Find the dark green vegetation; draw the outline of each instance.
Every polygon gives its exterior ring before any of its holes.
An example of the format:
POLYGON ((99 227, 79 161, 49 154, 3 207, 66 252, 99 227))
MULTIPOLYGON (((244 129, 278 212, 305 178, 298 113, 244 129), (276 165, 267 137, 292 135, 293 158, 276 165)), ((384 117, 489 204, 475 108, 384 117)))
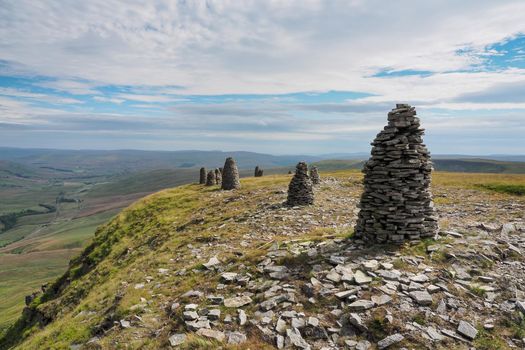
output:
MULTIPOLYGON (((443 159, 440 158, 432 160, 435 170, 439 171, 454 172, 479 173, 490 173, 513 174, 525 174, 525 162, 498 161, 487 159, 443 159)), ((324 160, 315 163, 321 170, 330 171, 348 169, 361 169, 364 161, 354 160, 324 160)))
POLYGON ((497 183, 493 183, 491 184, 482 184, 476 185, 480 188, 486 189, 492 191, 514 195, 521 196, 525 195, 525 187, 524 185, 502 184, 497 183))

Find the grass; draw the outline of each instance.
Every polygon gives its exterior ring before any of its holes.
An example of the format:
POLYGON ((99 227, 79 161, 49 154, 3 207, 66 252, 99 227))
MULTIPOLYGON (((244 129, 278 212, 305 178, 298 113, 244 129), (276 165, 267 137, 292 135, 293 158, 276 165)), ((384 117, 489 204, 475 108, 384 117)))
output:
POLYGON ((479 286, 473 285, 472 284, 469 288, 470 292, 471 292, 475 295, 479 297, 480 297, 484 298, 486 294, 486 290, 479 286))
MULTIPOLYGON (((32 307, 52 315, 56 315, 56 305, 60 305, 62 314, 58 320, 29 336, 23 344, 25 348, 47 348, 53 341, 56 348, 66 347, 73 342, 85 339, 86 334, 92 335, 93 328, 102 321, 102 317, 115 302, 115 295, 123 295, 114 307, 120 315, 128 315, 131 307, 137 304, 141 296, 153 302, 147 306, 164 316, 161 296, 169 296, 171 301, 190 289, 198 288, 205 293, 214 294, 216 281, 206 269, 189 270, 193 267, 201 266, 205 261, 192 252, 188 245, 213 249, 221 261, 226 263, 259 262, 264 251, 251 246, 240 249, 224 248, 234 246, 231 242, 238 242, 250 229, 243 225, 242 219, 257 212, 262 205, 271 201, 272 194, 281 189, 289 182, 290 177, 286 175, 242 179, 243 188, 239 191, 229 192, 218 192, 216 186, 207 188, 196 185, 186 185, 173 189, 165 190, 140 200, 119 214, 115 219, 99 228, 91 243, 81 256, 74 259, 64 277, 55 283, 55 287, 32 307), (149 289, 158 284, 158 288, 151 290, 157 296, 152 298, 150 294, 132 289, 136 283, 145 283, 149 289), (165 276, 159 276, 157 271, 161 266, 174 271, 188 270, 186 275, 169 274, 165 276), (80 310, 89 310, 95 313, 92 319, 74 319, 80 310), (153 276, 155 281, 148 285, 143 276, 153 276), (71 278, 71 284, 64 283, 71 278)), ((51 241, 42 245, 49 249, 57 249, 61 245, 76 244, 91 235, 84 228, 90 225, 79 223, 77 233, 69 232, 64 221, 64 228, 42 235, 40 239, 57 237, 61 241, 57 246, 51 241)), ((439 188, 459 186, 472 189, 472 183, 480 183, 479 174, 452 175, 436 173, 436 184, 439 188)), ((338 171, 321 175, 335 176, 353 184, 358 189, 358 182, 362 175, 356 171, 338 171)), ((146 349, 160 348, 165 345, 170 331, 169 326, 164 334, 136 346, 146 349)), ((425 240, 416 245, 406 247, 407 253, 428 257, 426 249, 434 240, 425 240)), ((326 231, 321 228, 305 234, 301 238, 316 239, 327 233, 344 236, 351 232, 326 231)), ((390 325, 378 314, 372 327, 378 338, 390 325)), ((304 255, 282 259, 282 263, 299 266, 307 261, 304 255)), ((109 337, 100 346, 109 348, 119 340, 120 333, 109 337)), ((37 246, 29 246, 22 253, 42 253, 37 246)), ((491 181, 499 181, 511 175, 491 175, 491 181)), ((511 176, 512 181, 525 182, 525 175, 519 178, 511 176)), ((195 346, 207 346, 204 340, 195 340, 195 346)), ((393 263, 397 267, 404 262, 399 259, 393 263)), ((275 240, 288 239, 277 235, 275 240)), ((134 330, 147 332, 145 327, 134 330)), ((22 327, 22 331, 29 331, 29 327, 22 327)), ((264 348, 253 345, 253 349, 264 348)), ((121 336, 125 338, 125 330, 121 336)))
POLYGON ((473 342, 473 344, 477 350, 506 350, 510 348, 504 340, 498 337, 498 334, 495 332, 490 332, 480 328, 478 330, 478 334, 476 338, 473 342))

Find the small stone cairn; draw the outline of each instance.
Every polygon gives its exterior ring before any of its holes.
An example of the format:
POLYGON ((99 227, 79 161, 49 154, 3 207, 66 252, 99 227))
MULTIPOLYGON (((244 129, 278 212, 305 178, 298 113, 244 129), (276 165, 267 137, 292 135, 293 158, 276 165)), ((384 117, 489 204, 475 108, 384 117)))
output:
POLYGON ((318 170, 319 169, 315 166, 312 166, 310 170, 310 177, 313 184, 314 185, 320 184, 320 176, 318 170))
POLYGON ((376 137, 372 144, 371 157, 364 167, 364 191, 361 197, 360 210, 355 228, 355 236, 366 241, 381 243, 387 242, 400 243, 404 241, 416 240, 434 236, 438 229, 437 217, 434 207, 430 190, 432 165, 430 159, 430 154, 423 143, 422 136, 425 130, 420 127, 420 120, 416 115, 416 109, 406 104, 397 104, 395 109, 388 113, 388 124, 376 137))
POLYGON ((258 166, 255 167, 254 176, 257 177, 262 177, 263 175, 263 169, 262 169, 258 166))
POLYGON ((221 185, 222 183, 222 175, 221 171, 217 168, 215 170, 215 184, 217 185, 221 185))
POLYGON ((308 168, 306 162, 299 162, 296 167, 296 171, 289 185, 288 192, 288 196, 286 204, 290 206, 298 206, 309 205, 313 204, 314 200, 313 188, 312 183, 308 175, 308 168))
POLYGON ((224 190, 228 190, 239 189, 241 186, 239 178, 239 174, 237 166, 233 158, 230 157, 226 159, 223 169, 222 183, 221 188, 224 190))
POLYGON ((208 186, 212 186, 216 184, 216 180, 215 173, 213 170, 210 170, 207 175, 207 177, 205 185, 208 186))
POLYGON ((200 167, 200 175, 199 184, 205 184, 206 182, 206 170, 203 166, 201 169, 200 167))

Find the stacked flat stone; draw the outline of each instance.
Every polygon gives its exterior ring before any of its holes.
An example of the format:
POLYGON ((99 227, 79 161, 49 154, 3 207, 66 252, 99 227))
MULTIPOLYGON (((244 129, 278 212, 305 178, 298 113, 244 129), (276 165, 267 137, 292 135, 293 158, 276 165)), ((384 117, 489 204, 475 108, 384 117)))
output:
POLYGON ((222 176, 222 184, 221 188, 224 190, 229 190, 238 189, 241 187, 239 178, 239 174, 237 166, 233 158, 230 157, 226 159, 223 169, 222 176))
POLYGON ((315 166, 312 166, 310 170, 310 177, 313 184, 314 185, 320 184, 320 176, 318 170, 319 169, 315 166))
POLYGON ((222 184, 222 175, 221 171, 217 168, 215 170, 215 184, 220 185, 222 184))
POLYGON ((262 169, 258 166, 256 166, 254 172, 254 176, 257 177, 262 177, 263 175, 263 169, 262 169))
POLYGON ((395 109, 388 113, 388 124, 376 137, 372 144, 371 157, 364 167, 364 191, 361 197, 360 210, 355 228, 355 236, 366 241, 380 243, 389 242, 400 243, 404 241, 416 240, 434 236, 438 229, 437 217, 429 188, 431 181, 432 164, 430 160, 430 155, 422 139, 425 130, 420 127, 420 121, 414 108, 406 104, 397 104, 395 109))
POLYGON ((200 175, 199 184, 205 184, 206 182, 206 170, 203 166, 201 169, 200 167, 200 175))
POLYGON ((296 167, 296 171, 289 185, 288 192, 288 196, 286 204, 292 206, 298 206, 309 205, 313 204, 314 200, 313 187, 312 182, 308 175, 308 168, 306 162, 299 162, 296 167))
POLYGON ((213 170, 210 170, 207 175, 207 177, 205 185, 208 186, 212 186, 216 184, 216 180, 215 173, 213 170))

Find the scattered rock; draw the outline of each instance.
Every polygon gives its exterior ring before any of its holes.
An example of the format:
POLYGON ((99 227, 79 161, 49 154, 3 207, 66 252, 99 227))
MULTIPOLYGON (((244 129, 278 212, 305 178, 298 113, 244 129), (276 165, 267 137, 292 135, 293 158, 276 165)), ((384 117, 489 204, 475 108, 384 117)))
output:
POLYGON ((377 345, 378 345, 378 349, 385 349, 391 346, 404 340, 404 336, 398 333, 389 336, 379 341, 377 345))
POLYGON ((169 342, 171 346, 177 346, 181 345, 185 342, 186 338, 186 334, 180 333, 176 334, 173 334, 173 335, 169 337, 169 342))
POLYGON ((477 329, 469 323, 465 321, 460 321, 457 330, 458 333, 472 340, 475 339, 478 333, 477 329))
POLYGON ((196 333, 196 334, 206 338, 217 340, 217 341, 222 342, 224 341, 226 337, 224 333, 220 331, 204 328, 200 328, 196 333))
POLYGON ((241 296, 237 297, 234 297, 225 299, 224 301, 224 305, 225 307, 238 308, 251 303, 252 299, 248 296, 241 296))

